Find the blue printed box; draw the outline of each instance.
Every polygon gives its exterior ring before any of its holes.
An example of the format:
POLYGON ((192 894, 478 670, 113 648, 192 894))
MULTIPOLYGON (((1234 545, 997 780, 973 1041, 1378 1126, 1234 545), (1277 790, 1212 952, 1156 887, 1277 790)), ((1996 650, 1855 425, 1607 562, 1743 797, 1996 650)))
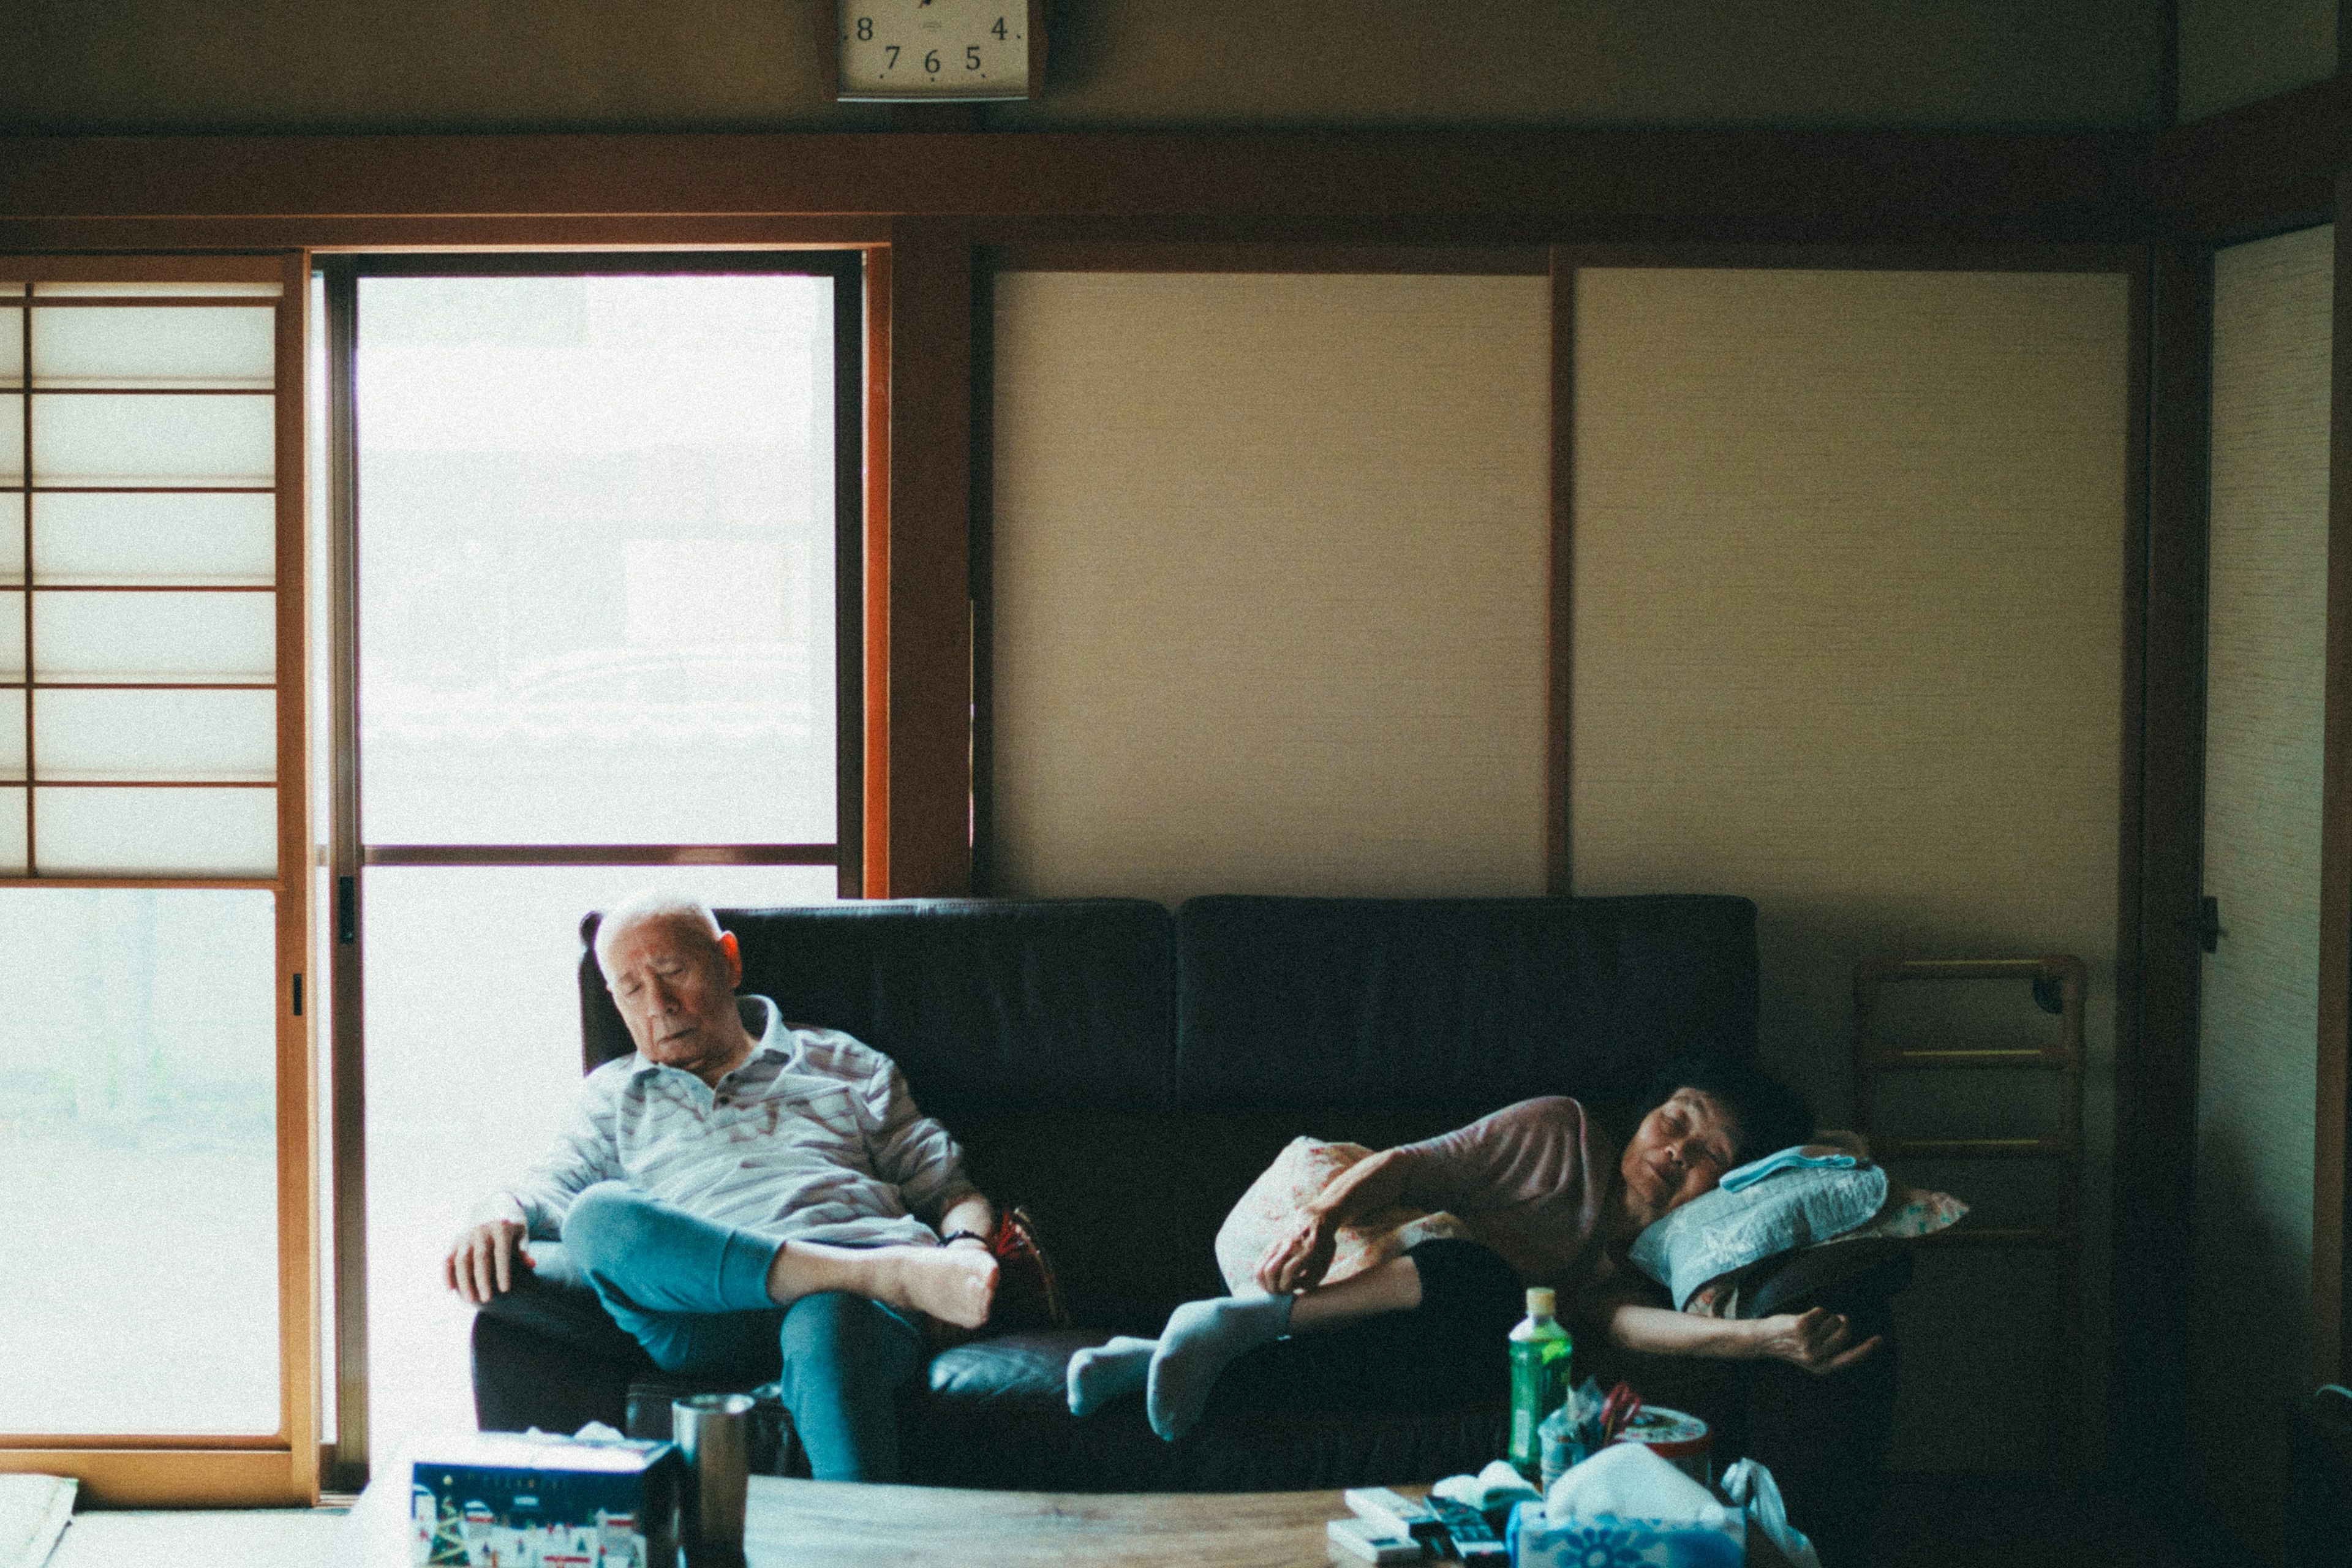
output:
POLYGON ((1745 1562, 1745 1510, 1729 1509, 1732 1529, 1727 1531, 1704 1528, 1671 1527, 1604 1516, 1551 1525, 1540 1502, 1523 1502, 1511 1514, 1506 1538, 1514 1568, 1740 1568, 1745 1562))
POLYGON ((439 1442, 413 1462, 409 1515, 410 1563, 445 1568, 669 1568, 676 1563, 683 1463, 670 1443, 630 1440, 593 1441, 534 1434, 481 1433, 439 1442))

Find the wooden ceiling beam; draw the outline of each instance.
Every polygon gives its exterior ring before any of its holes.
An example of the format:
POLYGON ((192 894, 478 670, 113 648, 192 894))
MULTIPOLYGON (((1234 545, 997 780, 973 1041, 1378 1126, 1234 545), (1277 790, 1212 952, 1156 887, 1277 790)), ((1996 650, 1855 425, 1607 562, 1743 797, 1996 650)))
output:
POLYGON ((608 234, 613 219, 656 218, 721 232, 768 217, 813 217, 859 228, 858 220, 926 216, 1008 220, 1151 220, 1234 232, 1413 226, 1438 238, 1503 228, 1517 241, 1592 235, 1810 237, 2121 237, 2147 207, 2147 137, 2135 132, 1974 133, 1644 131, 1447 131, 1308 133, 907 133, 0 139, 0 244, 36 241, 46 232, 247 236, 360 234, 359 245, 457 222, 496 231, 554 220, 608 234))

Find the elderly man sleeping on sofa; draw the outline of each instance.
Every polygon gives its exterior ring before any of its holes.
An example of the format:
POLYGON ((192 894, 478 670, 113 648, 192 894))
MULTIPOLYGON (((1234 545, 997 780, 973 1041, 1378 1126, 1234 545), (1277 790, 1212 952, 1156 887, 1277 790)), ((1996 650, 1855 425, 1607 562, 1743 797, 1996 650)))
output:
POLYGON ((488 1307, 531 1268, 529 1240, 562 1241, 566 1272, 592 1287, 605 1310, 669 1373, 765 1379, 781 1351, 783 1396, 818 1479, 896 1480, 899 1458, 892 1393, 928 1360, 923 1319, 974 1329, 988 1319, 999 1270, 988 1245, 994 1208, 965 1177, 961 1148, 939 1123, 919 1113, 891 1059, 836 1030, 788 1026, 767 997, 734 994, 742 974, 736 941, 700 902, 646 895, 614 909, 597 932, 596 959, 637 1050, 586 1078, 568 1130, 520 1183, 488 1198, 444 1260, 445 1283, 470 1304, 488 1307))

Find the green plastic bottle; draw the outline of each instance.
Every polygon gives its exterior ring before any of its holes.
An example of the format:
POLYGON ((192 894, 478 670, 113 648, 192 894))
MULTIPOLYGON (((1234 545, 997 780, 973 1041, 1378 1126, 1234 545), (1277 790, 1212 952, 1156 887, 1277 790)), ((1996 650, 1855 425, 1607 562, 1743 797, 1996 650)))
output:
POLYGON ((1570 1331, 1556 1321, 1556 1293, 1551 1288, 1529 1287, 1526 1296, 1528 1317, 1511 1331, 1509 1350, 1512 1368, 1509 1462, 1533 1484, 1540 1475, 1541 1444, 1538 1428, 1544 1418, 1565 1402, 1570 1389, 1573 1342, 1570 1331))

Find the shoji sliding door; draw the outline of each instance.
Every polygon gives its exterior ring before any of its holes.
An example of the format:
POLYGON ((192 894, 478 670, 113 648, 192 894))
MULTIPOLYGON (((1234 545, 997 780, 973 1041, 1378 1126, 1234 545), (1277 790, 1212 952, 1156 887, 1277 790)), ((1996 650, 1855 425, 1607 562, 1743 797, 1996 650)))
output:
POLYGON ((0 1363, 0 1468, 74 1473, 101 1503, 309 1501, 317 1479, 308 1027, 299 971, 306 931, 300 605, 300 300, 280 259, 0 258, 0 1315, 10 1339, 0 1363))

